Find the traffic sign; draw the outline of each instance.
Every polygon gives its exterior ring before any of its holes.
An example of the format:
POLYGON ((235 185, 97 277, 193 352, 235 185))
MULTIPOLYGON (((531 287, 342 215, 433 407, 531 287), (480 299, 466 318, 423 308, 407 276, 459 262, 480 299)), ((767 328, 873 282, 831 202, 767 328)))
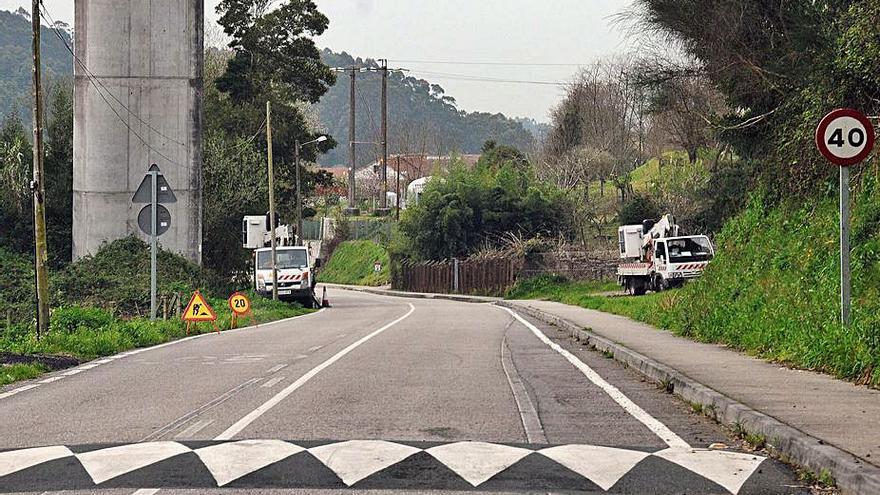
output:
POLYGON ((183 320, 189 322, 211 322, 216 321, 217 315, 199 291, 196 291, 193 295, 184 313, 183 320))
POLYGON ((235 293, 229 298, 228 302, 229 306, 233 313, 239 316, 248 315, 251 311, 251 303, 247 296, 241 293, 235 293))
MULTIPOLYGON (((156 235, 161 236, 169 230, 171 223, 171 215, 169 211, 165 206, 157 205, 157 230, 156 235)), ((138 216, 138 227, 147 235, 151 235, 152 231, 152 220, 151 215, 152 209, 152 205, 146 205, 140 212, 138 216)))
POLYGON ((827 159, 838 166, 847 167, 860 163, 872 152, 875 141, 875 132, 869 119, 859 111, 851 109, 837 109, 825 116, 818 126, 815 137, 817 146, 821 154, 827 159))
POLYGON ((157 203, 161 204, 176 203, 177 201, 176 196, 162 173, 157 165, 153 163, 132 199, 132 203, 148 204, 152 203, 152 185, 151 172, 158 172, 157 177, 157 203))

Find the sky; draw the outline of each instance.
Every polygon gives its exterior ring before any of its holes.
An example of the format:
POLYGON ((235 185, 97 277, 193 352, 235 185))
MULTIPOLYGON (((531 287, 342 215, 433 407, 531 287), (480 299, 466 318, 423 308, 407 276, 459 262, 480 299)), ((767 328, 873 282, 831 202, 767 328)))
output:
MULTIPOLYGON (((630 53, 637 43, 626 26, 616 21, 616 15, 626 10, 633 0, 315 0, 319 7, 330 19, 330 29, 315 41, 318 45, 364 58, 388 58, 390 67, 411 69, 411 75, 439 84, 457 100, 460 110, 499 112, 511 117, 529 117, 542 122, 549 121, 549 112, 564 97, 564 88, 558 84, 569 82, 578 71, 578 65, 586 65, 601 59, 630 53)), ((73 24, 73 0, 43 0, 53 18, 73 24)), ((0 0, 0 9, 12 10, 29 3, 21 0, 0 0)), ((217 22, 214 9, 219 0, 206 0, 206 14, 211 22, 217 22)))

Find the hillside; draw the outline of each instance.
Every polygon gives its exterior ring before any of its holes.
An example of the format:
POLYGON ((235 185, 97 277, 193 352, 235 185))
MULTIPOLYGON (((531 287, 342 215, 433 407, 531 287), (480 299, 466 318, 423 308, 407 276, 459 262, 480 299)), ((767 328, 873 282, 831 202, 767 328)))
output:
MULTIPOLYGON (((18 13, 0 11, 0 116, 5 116, 11 113, 18 113, 22 120, 30 125, 31 113, 32 64, 31 59, 31 20, 18 13)), ((73 68, 72 56, 53 30, 44 26, 41 32, 41 52, 44 75, 43 80, 49 82, 61 77, 67 77, 71 75, 73 68)), ((61 24, 59 30, 70 44, 70 36, 61 24)))
MULTIPOLYGON (((445 154, 449 152, 477 153, 486 140, 492 139, 500 143, 527 148, 535 138, 523 125, 539 130, 540 124, 527 121, 520 122, 498 114, 478 112, 469 113, 458 109, 453 98, 445 94, 442 87, 420 79, 393 73, 389 78, 389 152, 396 153, 401 151, 431 154, 445 154)), ((30 122, 31 62, 30 20, 19 13, 0 11, 0 116, 16 111, 26 124, 30 122)), ((361 73, 358 80, 357 120, 357 141, 375 142, 379 140, 381 79, 377 73, 361 73)), ((347 141, 349 110, 349 79, 341 73, 337 84, 330 89, 317 106, 320 117, 328 132, 340 142, 347 141)), ((42 31, 42 52, 45 81, 51 81, 60 77, 70 77, 73 68, 72 57, 51 28, 44 27, 42 31)), ((332 67, 356 65, 376 68, 376 61, 357 59, 345 53, 339 54, 325 49, 322 55, 325 62, 332 67)), ((321 159, 322 164, 333 165, 347 163, 348 147, 340 145, 321 159)), ((378 154, 378 146, 360 145, 358 162, 365 164, 375 161, 378 154)), ((71 42, 66 26, 60 26, 62 35, 71 42)))
MULTIPOLYGON (((471 113, 458 109, 454 98, 446 94, 441 86, 399 73, 389 75, 389 153, 407 152, 437 155, 455 151, 463 153, 478 153, 485 141, 492 139, 499 143, 525 149, 530 146, 534 138, 522 123, 499 114, 476 112, 471 113)), ((357 80, 358 96, 356 105, 357 115, 357 141, 377 142, 381 123, 381 76, 377 73, 360 73, 357 80)), ((321 120, 327 127, 327 131, 341 143, 347 140, 348 133, 350 81, 348 75, 340 73, 336 86, 331 88, 318 105, 321 120)), ((355 58, 346 53, 337 54, 325 48, 321 58, 331 67, 359 66, 364 67, 379 67, 375 60, 355 58)), ((321 159, 324 165, 345 164, 348 159, 348 147, 340 145, 321 159)), ((378 154, 378 146, 360 145, 358 162, 363 165, 375 161, 378 154)))

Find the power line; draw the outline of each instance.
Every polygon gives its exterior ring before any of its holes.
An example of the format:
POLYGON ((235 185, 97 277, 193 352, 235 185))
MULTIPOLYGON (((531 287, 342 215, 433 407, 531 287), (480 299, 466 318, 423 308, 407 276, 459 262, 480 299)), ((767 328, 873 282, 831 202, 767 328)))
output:
POLYGON ((474 75, 450 73, 427 71, 413 71, 414 74, 419 74, 444 79, 480 82, 501 83, 524 84, 567 87, 567 83, 555 81, 518 80, 514 79, 507 79, 479 76, 474 75))
POLYGON ((492 66, 533 67, 582 67, 590 64, 578 63, 538 63, 516 62, 489 62, 467 61, 440 61, 418 60, 389 60, 389 62, 416 64, 443 65, 461 65, 492 66))

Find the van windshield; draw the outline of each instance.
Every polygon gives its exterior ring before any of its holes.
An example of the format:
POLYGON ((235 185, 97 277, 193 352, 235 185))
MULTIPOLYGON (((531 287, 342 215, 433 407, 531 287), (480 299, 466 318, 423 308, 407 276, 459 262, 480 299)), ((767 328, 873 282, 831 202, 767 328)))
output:
MULTIPOLYGON (((277 268, 280 269, 306 268, 308 265, 308 259, 307 252, 302 249, 277 249, 277 268)), ((262 270, 271 270, 271 251, 261 251, 257 253, 257 269, 262 270)))
POLYGON ((710 241, 705 237, 694 237, 692 238, 676 239, 666 241, 670 262, 675 263, 680 263, 706 261, 711 260, 713 255, 710 241))

